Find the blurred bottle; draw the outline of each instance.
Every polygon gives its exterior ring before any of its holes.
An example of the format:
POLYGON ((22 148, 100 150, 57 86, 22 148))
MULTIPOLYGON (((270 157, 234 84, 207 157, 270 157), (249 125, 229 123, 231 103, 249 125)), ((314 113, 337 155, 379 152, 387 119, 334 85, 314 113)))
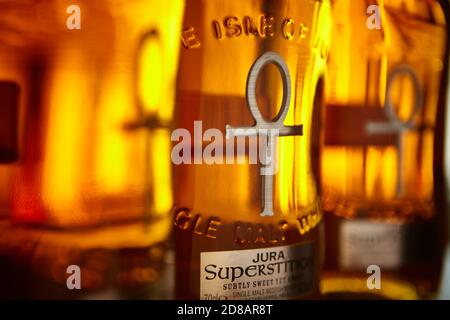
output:
MULTIPOLYGON (((322 211, 318 198, 312 158, 317 150, 318 136, 316 124, 322 93, 321 81, 328 51, 331 26, 329 1, 275 1, 189 0, 186 5, 182 35, 183 46, 181 53, 176 113, 177 127, 187 129, 190 137, 189 147, 184 149, 186 161, 175 166, 176 181, 174 223, 176 250, 176 294, 179 299, 287 299, 317 296, 320 265, 322 211), (280 132, 274 154, 278 161, 278 172, 261 176, 263 164, 253 158, 257 137, 238 136, 237 127, 273 128, 275 121, 280 121, 288 133, 280 132), (256 109, 249 110, 252 93, 256 93, 256 109), (220 144, 212 153, 212 142, 220 144), (286 97, 288 86, 291 90, 290 100, 286 97)), ((258 152, 265 151, 266 136, 259 136, 258 152)), ((185 140, 174 135, 175 149, 185 140)))
MULTIPOLYGON (((174 88, 178 59, 178 36, 184 4, 181 0, 165 1, 143 0, 77 1, 75 8, 72 1, 1 1, 0 6, 0 94, 2 109, 0 147, 0 254, 9 263, 28 266, 49 285, 56 283, 63 286, 61 292, 66 293, 67 265, 80 265, 82 294, 112 287, 123 289, 126 295, 143 297, 148 294, 148 285, 158 278, 170 225, 169 213, 172 206, 170 155, 170 129, 174 104, 174 88), (81 17, 80 30, 72 24, 78 11, 81 17)), ((28 294, 45 294, 40 291, 28 294)))
POLYGON ((448 31, 444 9, 448 12, 448 2, 430 1, 362 1, 336 0, 333 4, 334 25, 333 40, 328 67, 329 83, 325 119, 324 142, 321 171, 326 234, 326 261, 321 290, 330 297, 376 297, 400 299, 430 298, 438 289, 441 271, 446 233, 443 170, 444 109, 447 84, 445 71, 448 66, 448 31), (377 290, 375 277, 367 279, 376 272, 371 265, 379 266, 381 273, 381 288, 377 290), (378 27, 374 16, 379 11, 380 23, 378 27))

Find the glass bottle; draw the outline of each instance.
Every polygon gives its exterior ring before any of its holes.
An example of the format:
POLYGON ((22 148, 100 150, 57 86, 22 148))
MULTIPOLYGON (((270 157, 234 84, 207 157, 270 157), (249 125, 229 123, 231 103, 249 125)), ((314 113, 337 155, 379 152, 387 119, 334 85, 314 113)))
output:
POLYGON ((331 22, 329 1, 281 1, 187 0, 184 16, 176 111, 177 126, 180 130, 171 134, 174 145, 172 156, 175 160, 175 195, 174 228, 176 251, 176 297, 186 299, 291 299, 317 296, 321 259, 321 228, 322 212, 316 188, 313 160, 317 155, 317 119, 322 93, 322 81, 329 44, 331 22), (275 132, 276 127, 280 136, 270 136, 275 132), (267 169, 277 162, 274 171, 267 169))
POLYGON ((438 289, 441 271, 445 238, 445 203, 443 175, 443 126, 448 58, 448 30, 443 8, 448 11, 448 5, 438 1, 354 1, 338 0, 333 3, 334 29, 328 68, 329 89, 326 108, 321 171, 326 237, 326 261, 322 289, 325 294, 332 297, 345 297, 356 293, 356 297, 377 297, 397 299, 431 298, 438 289), (381 276, 380 289, 376 286, 374 278, 367 279, 379 271, 381 276))
POLYGON ((66 289, 67 267, 74 264, 81 268, 81 293, 92 293, 112 288, 128 297, 147 297, 150 284, 159 278, 171 222, 170 211, 173 202, 170 159, 170 128, 173 114, 179 46, 177 31, 180 27, 184 4, 182 0, 167 1, 141 0, 77 1, 76 5, 63 1, 1 1, 0 38, 0 99, 8 99, 11 116, 0 120, 9 126, 9 144, 1 150, 0 179, 0 204, 1 220, 0 253, 7 258, 8 264, 24 266, 34 272, 32 280, 53 290, 35 290, 31 293, 17 292, 17 296, 40 294, 58 297, 79 294, 77 290, 70 291, 66 289))

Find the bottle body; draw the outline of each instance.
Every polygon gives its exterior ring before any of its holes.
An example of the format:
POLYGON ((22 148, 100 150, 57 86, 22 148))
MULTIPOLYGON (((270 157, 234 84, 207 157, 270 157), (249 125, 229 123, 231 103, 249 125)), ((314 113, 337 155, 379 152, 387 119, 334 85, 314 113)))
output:
POLYGON ((120 1, 97 2, 81 1, 72 7, 52 0, 41 4, 4 2, 2 11, 11 13, 16 19, 3 18, 13 31, 3 33, 1 78, 16 84, 20 91, 16 111, 16 158, 0 164, 0 208, 2 216, 2 252, 13 256, 44 277, 65 286, 67 265, 79 265, 84 276, 82 288, 100 291, 111 284, 126 288, 148 284, 157 277, 165 242, 170 230, 170 209, 172 205, 169 126, 172 119, 175 81, 179 44, 171 30, 181 24, 183 1, 158 2, 144 0, 131 3, 120 1), (15 246, 23 247, 23 253, 14 253, 15 246))
MULTIPOLYGON (((318 84, 323 74, 329 39, 329 2, 299 1, 292 7, 290 1, 271 2, 267 1, 187 1, 182 36, 184 45, 181 52, 176 113, 177 127, 186 129, 191 139, 184 151, 190 155, 175 165, 175 194, 174 231, 176 247, 176 293, 178 298, 193 299, 290 299, 317 295, 321 247, 321 208, 318 199, 311 157, 314 152, 313 110, 320 94, 318 84), (282 124, 293 128, 293 135, 276 137, 277 170, 270 178, 260 173, 263 166, 258 158, 265 137, 233 136, 234 128, 244 127, 256 129, 263 121, 270 127, 278 119, 280 105, 285 105, 287 113, 282 124), (255 71, 259 62, 266 57, 276 57, 262 67, 255 80, 248 73, 255 71), (261 117, 249 108, 249 92, 255 92, 257 105, 261 117), (285 101, 287 86, 292 87, 290 101, 285 101), (282 61, 286 68, 275 68, 276 61, 282 61), (273 216, 261 216, 270 210, 273 216), (285 81, 287 72, 291 78, 285 81)), ((172 136, 177 146, 183 142, 181 138, 172 136)))
POLYGON ((330 54, 329 70, 330 89, 326 108, 324 142, 322 157, 322 187, 327 234, 326 275, 323 281, 324 292, 332 294, 355 291, 360 294, 373 294, 396 299, 400 298, 411 299, 431 296, 438 288, 442 264, 445 233, 445 216, 444 185, 441 179, 443 170, 443 126, 440 122, 443 117, 447 55, 447 29, 443 10, 438 2, 406 2, 387 1, 376 3, 381 21, 379 27, 370 28, 368 5, 364 2, 337 1, 333 9, 337 26, 334 33, 335 43, 341 43, 330 54), (367 285, 368 269, 372 265, 379 266, 382 278, 382 290, 370 290, 367 285), (345 22, 345 16, 353 17, 345 22))

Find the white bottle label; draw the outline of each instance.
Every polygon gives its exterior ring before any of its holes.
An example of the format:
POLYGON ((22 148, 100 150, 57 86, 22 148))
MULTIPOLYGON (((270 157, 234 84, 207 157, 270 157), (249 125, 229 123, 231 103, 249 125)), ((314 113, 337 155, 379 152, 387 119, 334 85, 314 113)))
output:
POLYGON ((201 252, 200 295, 200 299, 206 300, 221 299, 227 300, 240 299, 287 299, 297 297, 312 292, 317 284, 315 251, 313 243, 257 249, 229 251, 201 252))
POLYGON ((348 270, 364 270, 370 265, 377 265, 384 269, 395 269, 401 266, 403 258, 403 229, 401 225, 397 224, 381 223, 365 220, 356 220, 351 221, 343 221, 340 230, 339 262, 340 268, 348 270))

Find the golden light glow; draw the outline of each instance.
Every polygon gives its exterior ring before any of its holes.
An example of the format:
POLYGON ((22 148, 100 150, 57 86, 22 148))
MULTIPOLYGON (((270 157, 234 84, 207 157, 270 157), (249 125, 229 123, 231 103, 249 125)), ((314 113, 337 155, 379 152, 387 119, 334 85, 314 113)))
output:
POLYGON ((163 70, 164 61, 165 57, 162 51, 162 44, 159 36, 148 37, 150 38, 143 44, 142 52, 138 58, 140 69, 138 80, 138 90, 144 111, 148 114, 153 114, 157 113, 159 109, 163 109, 161 98, 164 95, 163 90, 163 86, 165 78, 163 70))
MULTIPOLYGON (((165 127, 172 119, 175 94, 175 83, 180 43, 179 34, 184 3, 180 0, 159 2, 154 0, 141 0, 130 2, 111 0, 104 4, 99 5, 90 1, 81 1, 82 15, 82 32, 65 30, 65 2, 48 3, 56 12, 54 17, 49 14, 45 23, 53 23, 55 19, 61 27, 51 32, 52 45, 41 49, 46 63, 41 65, 44 83, 36 90, 41 90, 42 101, 34 101, 35 106, 42 108, 42 123, 38 123, 43 133, 42 141, 36 142, 36 150, 43 146, 41 163, 31 163, 36 172, 31 181, 38 181, 36 195, 42 195, 42 199, 36 199, 36 203, 44 205, 35 207, 44 212, 45 217, 39 219, 41 223, 64 228, 86 226, 92 227, 102 223, 139 220, 146 216, 154 216, 169 218, 169 211, 172 205, 169 128, 165 127), (141 37, 152 30, 158 35, 158 41, 146 41, 137 53, 141 37), (150 124, 145 122, 151 115, 157 119, 150 124)), ((9 185, 8 181, 17 179, 15 168, 2 166, 0 189, 9 185)), ((30 89, 27 82, 21 80, 22 102, 29 104, 30 89)), ((31 186, 15 184, 15 201, 19 201, 31 186)), ((36 48, 28 48, 19 53, 11 65, 16 66, 30 59, 16 59, 31 53, 36 48)), ((7 68, 0 63, 0 75, 7 75, 7 68)), ((19 171, 29 172, 21 167, 30 163, 19 163, 19 171)), ((33 13, 37 9, 27 5, 23 7, 33 13)), ((24 77, 27 81, 27 66, 24 65, 24 77)), ((23 210, 24 206, 16 204, 16 210, 23 210)), ((21 118, 21 123, 26 125, 30 122, 21 118)), ((22 118, 30 115, 23 113, 22 118)))
POLYGON ((95 151, 95 165, 96 179, 102 182, 101 187, 106 192, 112 193, 123 191, 123 187, 132 179, 127 173, 127 166, 132 164, 127 162, 127 155, 133 151, 127 144, 127 139, 134 139, 129 136, 125 136, 123 131, 120 130, 124 119, 131 118, 133 97, 127 87, 127 82, 118 74, 113 73, 107 77, 104 90, 101 94, 99 104, 98 145, 95 151))
MULTIPOLYGON (((326 61, 323 57, 327 52, 330 46, 331 32, 331 23, 330 19, 331 11, 330 4, 326 2, 320 3, 315 1, 313 11, 312 20, 309 24, 313 27, 309 40, 311 47, 307 49, 302 47, 297 54, 290 56, 291 60, 287 61, 291 74, 291 78, 295 93, 290 103, 290 110, 287 115, 284 125, 303 125, 304 133, 302 137, 283 137, 279 139, 279 170, 276 179, 277 192, 276 197, 281 212, 289 212, 293 208, 297 208, 315 203, 316 195, 316 185, 311 172, 311 163, 316 160, 311 158, 311 142, 312 128, 314 100, 319 80, 323 76, 326 61)), ((282 92, 281 88, 277 93, 278 97, 275 101, 281 101, 282 92)))
POLYGON ((49 80, 53 88, 48 99, 48 106, 51 111, 48 120, 47 140, 44 165, 43 196, 45 202, 51 210, 54 219, 60 222, 64 220, 64 216, 71 211, 77 216, 82 211, 79 199, 82 189, 83 169, 86 165, 86 159, 83 150, 88 137, 87 124, 85 120, 89 113, 88 107, 91 102, 89 98, 92 94, 89 85, 88 75, 79 72, 82 62, 80 55, 71 55, 71 64, 67 66, 64 59, 55 61, 54 72, 49 80))
POLYGON ((326 277, 322 280, 320 285, 322 294, 324 294, 340 292, 362 294, 360 293, 375 294, 393 300, 417 300, 419 297, 417 290, 411 285, 406 282, 400 281, 394 278, 390 278, 386 276, 383 279, 383 284, 380 290, 370 290, 367 286, 367 279, 363 278, 349 277, 341 277, 334 275, 332 276, 326 277))
POLYGON ((172 186, 171 182, 172 178, 171 169, 171 161, 170 157, 171 151, 171 142, 169 134, 166 130, 156 130, 152 132, 151 145, 152 150, 158 150, 152 153, 152 159, 151 163, 153 164, 152 173, 152 181, 158 182, 154 188, 154 206, 153 210, 156 215, 167 215, 167 213, 171 208, 173 202, 172 191, 172 186))
MULTIPOLYGON (((439 43, 436 39, 443 39, 444 29, 437 25, 433 26, 417 23, 416 27, 406 30, 399 19, 399 10, 404 2, 408 4, 407 11, 416 13, 423 12, 420 8, 425 2, 382 1, 378 3, 381 15, 382 29, 378 30, 356 27, 365 23, 368 16, 356 13, 364 11, 366 4, 362 1, 337 1, 333 9, 337 18, 333 32, 333 41, 328 68, 332 85, 329 89, 329 104, 359 108, 382 108, 387 98, 385 95, 388 78, 399 64, 407 64, 414 68, 420 83, 422 91, 427 93, 421 112, 417 113, 414 122, 416 129, 401 133, 401 145, 396 141, 379 145, 326 145, 323 151, 321 168, 324 188, 334 192, 343 198, 355 197, 363 201, 391 201, 402 198, 412 201, 430 201, 432 197, 432 160, 433 154, 432 131, 420 132, 420 126, 434 126, 435 121, 440 72, 435 57, 442 55, 443 43, 439 43), (436 32, 436 37, 425 37, 418 34, 420 27, 429 32, 436 32), (401 186, 401 192, 396 188, 398 181, 401 186)), ((402 121, 406 121, 412 113, 416 97, 415 89, 410 77, 401 75, 391 85, 391 97, 396 115, 402 121)))

